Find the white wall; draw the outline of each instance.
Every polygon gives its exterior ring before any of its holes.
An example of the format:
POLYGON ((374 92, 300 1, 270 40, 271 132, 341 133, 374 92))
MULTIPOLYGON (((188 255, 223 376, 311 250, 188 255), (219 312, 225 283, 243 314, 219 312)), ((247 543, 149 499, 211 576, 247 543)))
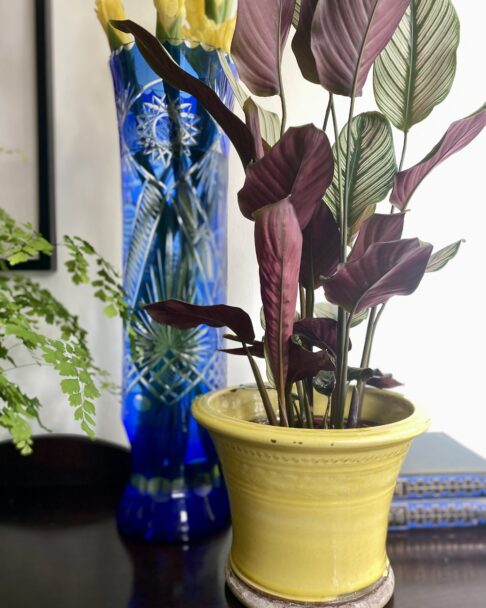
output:
MULTIPOLYGON (((442 272, 427 276, 415 295, 391 301, 376 336, 373 363, 405 382, 403 392, 426 407, 433 420, 433 430, 444 430, 486 455, 486 397, 481 393, 486 333, 484 326, 485 262, 483 232, 486 221, 484 175, 485 169, 486 133, 465 150, 436 170, 418 190, 406 223, 406 236, 418 236, 441 247, 462 237, 468 240, 457 258, 442 272)), ((91 0, 53 0, 56 139, 56 174, 58 234, 78 234, 87 238, 109 259, 119 266, 121 246, 121 214, 117 134, 111 82, 107 65, 108 46, 95 17, 91 0)), ((486 4, 459 0, 455 1, 462 25, 462 40, 459 52, 458 76, 448 99, 433 112, 429 120, 411 129, 407 167, 421 159, 438 140, 451 121, 475 111, 486 99, 485 72, 486 40, 481 28, 486 21, 486 4)), ((257 325, 259 308, 256 264, 253 251, 252 224, 240 216, 235 200, 244 177, 238 158, 232 153, 229 201, 229 303, 248 309, 257 325)), ((91 330, 91 344, 100 363, 120 381, 120 328, 118 322, 106 320, 86 289, 69 286, 63 269, 40 279, 72 309, 78 311, 85 326, 91 330)), ((290 52, 285 55, 284 76, 288 95, 290 124, 322 123, 327 96, 320 89, 303 81, 290 52)), ((47 404, 44 419, 55 431, 79 432, 51 377, 30 371, 23 379, 47 404)), ((104 438, 126 444, 117 399, 104 397, 98 408, 98 435, 104 438)), ((128 15, 151 27, 153 13, 151 0, 125 0, 128 15)), ((252 380, 245 361, 232 358, 229 364, 229 383, 252 380)), ((364 97, 358 101, 358 112, 375 108, 369 81, 364 97)), ((339 99, 339 122, 344 125, 348 101, 339 99)), ((397 132, 397 149, 402 143, 397 132)))

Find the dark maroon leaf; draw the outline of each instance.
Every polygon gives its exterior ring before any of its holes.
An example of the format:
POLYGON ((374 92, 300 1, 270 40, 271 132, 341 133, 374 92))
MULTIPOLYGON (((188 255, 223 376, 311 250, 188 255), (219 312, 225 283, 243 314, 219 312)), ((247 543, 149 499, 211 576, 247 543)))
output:
POLYGON ((373 370, 374 374, 373 377, 367 380, 367 384, 374 387, 382 389, 392 389, 403 385, 402 383, 393 378, 392 374, 383 374, 378 370, 373 370))
POLYGON ((294 322, 298 289, 298 280, 302 243, 302 235, 294 209, 287 198, 276 203, 262 208, 255 215, 255 244, 259 269, 261 292, 265 322, 265 343, 271 371, 277 387, 281 408, 284 402, 285 385, 287 378, 289 352, 294 322))
POLYGON ((353 85, 357 86, 354 94, 361 95, 369 71, 374 61, 392 37, 411 0, 319 0, 312 23, 311 46, 316 63, 320 82, 330 92, 341 95, 351 96, 353 92, 353 85))
POLYGON ((337 350, 337 329, 338 325, 335 320, 326 318, 307 318, 294 323, 293 333, 304 340, 311 347, 315 346, 321 349, 330 349, 334 354, 337 350))
POLYGON ((319 372, 324 370, 333 371, 335 368, 332 360, 327 352, 322 350, 315 352, 309 351, 294 343, 291 343, 289 358, 289 364, 287 382, 295 382, 316 376, 319 372))
POLYGON ((377 242, 395 241, 400 239, 402 234, 405 214, 399 214, 375 214, 363 222, 357 238, 350 255, 347 261, 352 261, 364 255, 369 246, 377 242))
POLYGON ((288 197, 294 207, 301 228, 305 228, 315 211, 332 180, 333 172, 333 158, 330 144, 326 134, 311 124, 299 127, 289 128, 279 141, 259 160, 247 168, 245 184, 238 194, 238 199, 241 212, 249 219, 253 219, 253 214, 260 208, 288 197))
POLYGON ((168 325, 181 329, 191 328, 203 324, 213 327, 229 327, 239 339, 250 344, 254 342, 255 336, 251 320, 248 314, 240 308, 221 304, 220 305, 202 306, 187 303, 177 300, 168 300, 146 305, 145 308, 153 320, 161 324, 168 325))
POLYGON ((423 244, 417 239, 404 239, 404 240, 380 243, 375 243, 368 248, 363 256, 355 260, 339 266, 337 271, 324 285, 326 297, 330 302, 343 306, 346 310, 358 313, 365 309, 385 302, 394 295, 407 295, 413 292, 418 286, 422 278, 432 251, 432 244, 423 244))
POLYGON ((296 29, 296 33, 292 41, 292 48, 302 74, 308 81, 319 84, 319 79, 315 59, 311 49, 311 26, 318 0, 301 0, 300 12, 298 24, 296 29))
POLYGON ((111 21, 112 25, 121 31, 133 34, 140 51, 152 69, 162 78, 171 85, 196 97, 204 107, 219 124, 234 145, 245 167, 256 157, 255 146, 251 132, 241 120, 229 110, 212 89, 199 80, 180 68, 172 59, 156 38, 146 30, 134 22, 129 20, 122 21, 111 21))
POLYGON ((229 354, 246 356, 248 350, 253 357, 264 358, 264 343, 260 341, 256 341, 250 345, 246 348, 241 347, 225 349, 218 349, 222 352, 229 354))
POLYGON ((340 236, 339 229, 332 213, 327 205, 322 202, 318 204, 311 220, 303 232, 303 246, 300 279, 302 286, 307 289, 316 289, 323 285, 323 277, 331 276, 339 265, 340 247, 340 236))
POLYGON ((402 211, 406 208, 412 195, 426 176, 439 164, 469 144, 482 130, 486 125, 486 103, 478 111, 467 117, 452 123, 441 140, 423 160, 411 168, 396 174, 392 193, 390 199, 391 203, 402 211))
POLYGON ((240 78, 248 87, 252 93, 261 96, 267 96, 279 94, 280 90, 279 75, 279 67, 290 27, 294 10, 295 0, 239 0, 237 8, 236 26, 231 48, 231 53, 236 65, 240 78))

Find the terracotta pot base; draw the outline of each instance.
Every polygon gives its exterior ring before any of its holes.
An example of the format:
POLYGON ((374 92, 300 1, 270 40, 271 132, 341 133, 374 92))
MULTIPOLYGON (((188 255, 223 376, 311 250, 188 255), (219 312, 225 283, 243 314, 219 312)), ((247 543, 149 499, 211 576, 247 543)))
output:
POLYGON ((300 602, 293 600, 287 600, 266 594, 250 586, 236 575, 228 561, 226 565, 225 574, 226 582, 230 590, 243 605, 248 608, 384 608, 389 601, 393 594, 395 582, 393 570, 389 567, 388 573, 375 584, 362 591, 336 600, 325 602, 300 602))

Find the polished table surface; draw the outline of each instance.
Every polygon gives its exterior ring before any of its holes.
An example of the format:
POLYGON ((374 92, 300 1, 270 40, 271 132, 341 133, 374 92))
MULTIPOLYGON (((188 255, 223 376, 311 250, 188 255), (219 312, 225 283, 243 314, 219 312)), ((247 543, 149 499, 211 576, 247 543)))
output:
MULTIPOLYGON (((224 586, 223 568, 231 540, 231 530, 204 541, 185 545, 156 545, 124 541, 117 532, 115 515, 120 486, 106 484, 63 486, 47 485, 15 487, 0 481, 0 607, 9 608, 242 608, 224 586)), ((397 580, 395 595, 386 608, 486 608, 486 528, 466 530, 404 533, 395 533, 389 536, 388 549, 397 580)))

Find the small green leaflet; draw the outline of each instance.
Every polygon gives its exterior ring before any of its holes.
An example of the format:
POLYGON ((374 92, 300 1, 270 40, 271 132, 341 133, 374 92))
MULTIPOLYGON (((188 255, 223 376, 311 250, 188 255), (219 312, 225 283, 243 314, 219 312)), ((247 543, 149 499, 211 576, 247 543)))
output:
POLYGON ((432 254, 426 268, 426 273, 435 272, 442 269, 451 260, 456 256, 462 243, 465 242, 463 238, 460 240, 451 244, 444 248, 432 254))

